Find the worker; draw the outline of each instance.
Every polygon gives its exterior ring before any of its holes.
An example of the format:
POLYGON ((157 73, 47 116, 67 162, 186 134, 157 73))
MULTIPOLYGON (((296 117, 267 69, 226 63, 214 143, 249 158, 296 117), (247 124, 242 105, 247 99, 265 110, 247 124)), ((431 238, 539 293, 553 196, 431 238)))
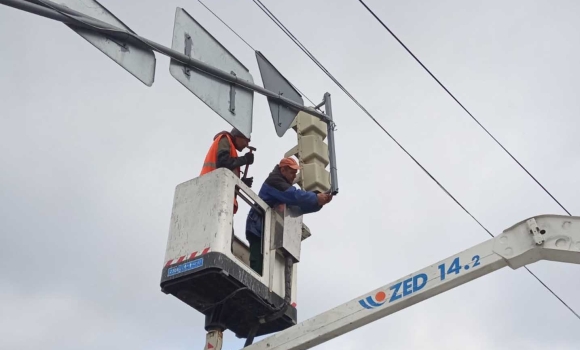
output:
MULTIPOLYGON (((240 176, 240 167, 247 164, 254 164, 254 155, 251 151, 239 157, 237 151, 243 151, 249 144, 250 140, 234 127, 231 132, 223 131, 214 136, 214 140, 205 158, 203 166, 201 171, 200 176, 208 173, 219 168, 226 168, 230 170, 239 178, 240 176)), ((250 188, 253 183, 253 177, 241 179, 250 188)), ((234 214, 238 211, 238 206, 237 199, 234 197, 234 214)))
MULTIPOLYGON (((299 166, 293 158, 288 157, 283 159, 276 165, 263 184, 259 192, 258 196, 272 208, 282 205, 298 206, 303 214, 316 212, 332 200, 332 194, 322 193, 316 193, 312 191, 305 191, 294 187, 293 184, 299 170, 299 166)), ((263 216, 252 208, 248 214, 246 225, 246 237, 250 246, 250 267, 255 271, 262 275, 263 259, 262 242, 263 216)))

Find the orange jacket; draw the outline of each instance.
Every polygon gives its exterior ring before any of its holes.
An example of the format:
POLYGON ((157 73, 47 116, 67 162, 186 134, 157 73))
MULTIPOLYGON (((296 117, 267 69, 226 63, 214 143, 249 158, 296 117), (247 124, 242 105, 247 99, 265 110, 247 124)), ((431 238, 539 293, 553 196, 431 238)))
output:
MULTIPOLYGON (((202 169, 200 175, 204 175, 212 171, 217 169, 217 164, 218 148, 220 140, 225 136, 229 142, 230 148, 230 157, 237 158, 238 154, 231 136, 228 132, 224 131, 217 134, 214 138, 214 140, 205 158, 202 169)), ((238 207, 236 196, 234 196, 234 214, 237 213, 238 207)), ((240 178, 240 168, 238 167, 232 170, 237 177, 240 178)))

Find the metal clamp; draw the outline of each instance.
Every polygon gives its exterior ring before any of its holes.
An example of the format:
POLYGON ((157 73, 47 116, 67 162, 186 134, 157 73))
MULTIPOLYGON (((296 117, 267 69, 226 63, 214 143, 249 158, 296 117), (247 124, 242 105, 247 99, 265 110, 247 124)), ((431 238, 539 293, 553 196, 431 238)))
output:
POLYGON ((536 219, 532 218, 526 221, 530 232, 533 236, 536 245, 541 245, 544 243, 544 239, 543 235, 545 232, 545 230, 540 230, 539 226, 537 224, 536 219))
MULTIPOLYGON (((187 33, 185 33, 185 41, 184 54, 189 57, 191 57, 192 45, 192 40, 191 36, 187 33)), ((190 71, 190 67, 186 65, 183 66, 184 73, 188 78, 191 76, 190 71)))
MULTIPOLYGON (((235 84, 230 84, 230 101, 229 109, 230 113, 234 114, 235 116, 235 94, 236 96, 235 84)), ((232 71, 229 73, 235 77, 236 77, 236 73, 233 71, 232 71)))

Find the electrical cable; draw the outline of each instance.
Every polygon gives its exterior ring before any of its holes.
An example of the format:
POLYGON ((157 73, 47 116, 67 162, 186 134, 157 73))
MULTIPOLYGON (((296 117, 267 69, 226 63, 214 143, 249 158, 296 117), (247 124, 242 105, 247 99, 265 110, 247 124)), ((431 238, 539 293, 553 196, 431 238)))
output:
MULTIPOLYGON (((252 46, 243 38, 232 28, 224 21, 213 11, 206 5, 200 0, 197 1, 202 5, 214 16, 222 23, 233 33, 241 40, 251 49, 254 51, 256 51, 253 46, 252 46)), ((307 96, 298 89, 298 88, 288 81, 288 82, 299 94, 303 96, 316 108, 316 104, 307 96)))
MULTIPOLYGON (((344 93, 366 114, 416 163, 434 182, 482 228, 492 237, 496 237, 478 220, 432 175, 383 127, 346 89, 337 80, 310 52, 277 18, 260 0, 251 0, 298 46, 321 70, 323 70, 329 78, 335 82, 344 93)), ((580 320, 580 316, 569 306, 552 290, 526 267, 526 270, 535 278, 555 297, 580 320)), ((571 215, 565 208, 563 209, 570 215, 571 215)))
POLYGON ((215 17, 223 24, 241 40, 249 47, 254 51, 257 51, 245 40, 233 29, 226 23, 215 13, 207 6, 200 0, 197 1, 203 6, 215 17))
POLYGON ((571 213, 548 191, 526 168, 503 146, 466 108, 434 75, 411 51, 392 31, 362 0, 358 0, 368 11, 393 37, 421 66, 447 93, 476 123, 510 156, 546 193, 571 217, 571 213))
POLYGON ((526 266, 523 267, 540 283, 555 297, 571 312, 579 319, 580 319, 580 315, 576 312, 562 299, 538 277, 526 266))
POLYGON ((203 313, 222 304, 223 304, 232 298, 238 293, 245 290, 249 290, 249 288, 245 287, 240 287, 232 292, 221 300, 217 302, 210 304, 202 305, 201 308, 200 312, 203 313))
MULTIPOLYGON (((532 178, 569 216, 573 216, 536 178, 497 140, 472 114, 445 86, 416 56, 394 33, 374 12, 363 0, 358 0, 366 9, 392 36, 419 64, 458 105, 483 129, 507 154, 532 178)), ((525 269, 555 297, 580 320, 580 316, 538 277, 526 266, 525 269)), ((486 229, 487 233, 493 236, 493 235, 486 229)))
POLYGON ((281 22, 263 5, 260 0, 251 0, 259 7, 289 36, 290 36, 293 41, 332 79, 363 111, 368 116, 411 158, 447 195, 458 205, 487 232, 493 237, 490 231, 486 228, 462 205, 446 188, 407 151, 378 121, 378 120, 371 115, 354 97, 335 79, 329 71, 325 69, 319 61, 301 44, 297 38, 293 36, 281 22))

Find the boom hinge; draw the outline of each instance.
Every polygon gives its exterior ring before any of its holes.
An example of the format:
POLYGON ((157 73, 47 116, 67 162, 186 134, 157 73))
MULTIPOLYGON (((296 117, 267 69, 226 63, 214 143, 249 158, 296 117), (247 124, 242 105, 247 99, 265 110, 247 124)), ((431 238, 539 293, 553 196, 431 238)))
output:
POLYGON ((545 230, 541 230, 537 224, 535 218, 532 218, 526 221, 530 232, 533 236, 534 242, 535 240, 536 245, 542 245, 545 241, 543 236, 546 232, 545 230))

